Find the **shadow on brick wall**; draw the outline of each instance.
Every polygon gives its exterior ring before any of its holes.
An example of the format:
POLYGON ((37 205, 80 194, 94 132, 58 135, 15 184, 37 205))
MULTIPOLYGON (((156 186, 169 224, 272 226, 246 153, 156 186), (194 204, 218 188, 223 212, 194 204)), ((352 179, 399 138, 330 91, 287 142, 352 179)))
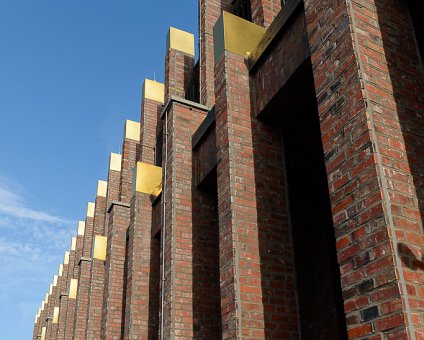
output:
MULTIPOLYGON (((402 146, 395 145, 397 137, 404 141, 406 157, 400 155, 398 161, 391 159, 389 164, 397 168, 397 172, 389 173, 389 190, 406 192, 405 199, 393 211, 395 226, 405 232, 401 234, 399 241, 404 241, 398 244, 398 251, 403 263, 411 270, 424 270, 423 262, 419 258, 424 255, 424 247, 422 243, 424 212, 424 70, 419 50, 421 44, 421 55, 424 51, 424 26, 422 22, 422 13, 424 13, 424 5, 422 1, 412 0, 395 1, 391 0, 375 0, 377 15, 382 37, 382 45, 387 63, 389 75, 387 82, 391 83, 395 107, 390 106, 390 94, 386 103, 385 96, 370 98, 382 107, 382 114, 394 124, 393 130, 381 131, 389 134, 394 131, 393 138, 389 141, 394 143, 389 150, 403 154, 402 146), (397 124, 399 124, 401 135, 396 137, 397 124), (404 183, 395 182, 398 178, 404 183), (398 207, 402 206, 400 212, 398 207)), ((375 37, 370 33, 371 40, 378 42, 380 37, 375 37)))

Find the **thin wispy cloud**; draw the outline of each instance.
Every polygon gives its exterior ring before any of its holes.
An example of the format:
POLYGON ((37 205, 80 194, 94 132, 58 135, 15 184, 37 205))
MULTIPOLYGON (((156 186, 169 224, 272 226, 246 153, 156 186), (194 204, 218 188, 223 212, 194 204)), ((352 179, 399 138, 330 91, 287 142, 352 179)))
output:
POLYGON ((67 219, 42 210, 33 209, 31 202, 26 197, 25 190, 22 186, 0 174, 0 269, 0 313, 10 313, 6 309, 1 312, 2 306, 13 306, 13 311, 23 323, 31 323, 41 301, 44 297, 45 291, 57 270, 58 265, 63 261, 63 252, 69 248, 71 235, 76 231, 76 222, 67 219))
POLYGON ((38 211, 27 207, 22 196, 21 196, 7 188, 4 181, 0 176, 0 214, 20 218, 38 221, 42 221, 52 223, 70 223, 70 221, 60 217, 52 215, 48 213, 42 211, 38 211))

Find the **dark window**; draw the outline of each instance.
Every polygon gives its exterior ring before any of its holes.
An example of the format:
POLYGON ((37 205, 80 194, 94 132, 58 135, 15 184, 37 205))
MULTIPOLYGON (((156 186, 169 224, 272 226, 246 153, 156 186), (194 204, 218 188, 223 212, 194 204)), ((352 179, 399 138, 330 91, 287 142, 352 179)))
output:
POLYGON ((422 21, 422 15, 424 12, 424 2, 421 0, 408 0, 407 3, 408 3, 411 17, 415 32, 416 39, 418 46, 419 51, 421 54, 421 58, 424 58, 424 25, 422 21))
POLYGON ((233 3, 233 14, 238 16, 246 20, 251 21, 252 21, 252 17, 251 10, 250 0, 235 0, 233 3))
POLYGON ((194 68, 192 76, 188 84, 188 85, 186 93, 186 99, 198 103, 200 102, 199 87, 200 87, 199 78, 199 63, 198 61, 194 67, 194 68))
POLYGON ((155 165, 158 166, 162 166, 162 157, 163 139, 163 128, 159 134, 158 134, 155 147, 155 165))

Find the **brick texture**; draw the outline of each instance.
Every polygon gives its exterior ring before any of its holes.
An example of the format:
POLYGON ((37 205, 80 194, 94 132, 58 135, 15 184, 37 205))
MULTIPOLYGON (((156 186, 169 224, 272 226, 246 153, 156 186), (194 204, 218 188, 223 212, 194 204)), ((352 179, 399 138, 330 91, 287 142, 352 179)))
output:
MULTIPOLYGON (((103 306, 104 290, 105 266, 104 261, 97 259, 92 259, 92 262, 90 276, 90 283, 88 323, 86 335, 88 339, 98 339, 101 335, 101 330, 103 306)), ((106 224, 109 220, 109 215, 105 212, 110 203, 119 199, 119 185, 120 171, 109 170, 108 177, 107 191, 106 198, 97 196, 96 199, 96 203, 93 233, 95 235, 108 235, 106 224)))
MULTIPOLYGON (((71 251, 70 256, 69 262, 70 264, 68 268, 67 292, 69 292, 70 279, 78 279, 79 268, 78 264, 79 260, 82 255, 83 245, 83 235, 78 235, 76 239, 76 247, 74 252, 71 251)), ((75 334, 76 307, 76 300, 78 297, 78 293, 76 299, 74 299, 68 297, 67 301, 66 316, 65 327, 64 340, 72 340, 75 334)))
MULTIPOLYGON (((132 197, 131 204, 130 223, 127 236, 127 264, 126 283, 125 338, 132 339, 148 339, 157 338, 159 325, 159 280, 160 242, 154 232, 160 219, 153 225, 153 209, 161 209, 160 199, 153 208, 148 194, 135 192, 132 197)), ((155 164, 156 143, 157 137, 161 132, 161 122, 159 118, 162 108, 162 104, 152 100, 143 98, 140 131, 140 148, 139 161, 151 164, 155 164)))

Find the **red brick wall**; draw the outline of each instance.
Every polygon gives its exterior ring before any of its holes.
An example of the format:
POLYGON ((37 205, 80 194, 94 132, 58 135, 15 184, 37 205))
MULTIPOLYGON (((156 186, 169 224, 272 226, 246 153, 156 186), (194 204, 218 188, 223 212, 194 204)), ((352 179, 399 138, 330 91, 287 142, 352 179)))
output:
POLYGON ((214 83, 214 58, 213 35, 213 28, 216 22, 223 10, 230 11, 231 9, 231 0, 207 0, 201 0, 199 3, 199 18, 200 40, 200 69, 201 91, 201 103, 209 107, 213 106, 215 102, 214 83))
POLYGON ((284 201, 284 178, 281 148, 278 133, 252 120, 251 113, 248 70, 243 58, 226 51, 215 66, 216 111, 218 174, 218 203, 220 239, 221 285, 221 308, 223 327, 223 338, 240 337, 257 338, 274 337, 297 338, 297 319, 294 270, 293 265, 293 252, 284 201), (284 248, 284 263, 273 263, 272 259, 281 254, 284 248), (254 152, 254 148, 262 150, 263 155, 254 152), (270 175, 274 181, 268 184, 270 175), (274 276, 276 271, 282 276, 274 276))
POLYGON ((131 139, 125 138, 122 149, 122 160, 120 184, 120 202, 130 203, 132 194, 132 187, 133 169, 138 158, 139 148, 139 142, 131 139))
MULTIPOLYGON (((306 14, 322 135, 333 214, 345 301, 349 338, 355 338, 371 334, 395 339, 407 337, 406 325, 412 326, 408 309, 412 307, 410 301, 400 298, 414 291, 408 282, 421 283, 421 277, 415 273, 408 277, 408 270, 402 271, 398 247, 403 236, 414 235, 408 239, 413 244, 420 243, 422 230, 413 222, 418 206, 413 193, 405 184, 411 176, 409 164, 406 160, 399 119, 401 110, 391 94, 390 80, 384 72, 386 68, 387 48, 392 46, 392 53, 402 45, 400 40, 391 38, 380 30, 375 11, 376 1, 357 4, 349 2, 327 4, 324 11, 322 1, 305 1, 306 14), (382 35, 386 48, 382 46, 382 35), (406 216, 410 210, 413 215, 406 216)), ((402 11, 392 12, 392 2, 386 1, 379 17, 391 20, 389 32, 393 35, 399 34, 402 11)), ((406 76, 402 84, 412 84, 406 76)), ((402 48, 402 52, 414 53, 410 49, 402 48)))
POLYGON ((127 252, 128 256, 128 265, 126 298, 126 309, 125 338, 157 338, 158 330, 158 318, 159 314, 158 307, 159 297, 158 293, 159 285, 158 275, 159 267, 159 244, 158 240, 154 239, 152 233, 152 207, 149 195, 142 193, 135 192, 131 204, 131 214, 130 218, 131 222, 128 232, 129 239, 127 252))
MULTIPOLYGON (((154 236, 152 222, 152 204, 148 194, 135 192, 132 197, 131 203, 130 224, 128 229, 127 254, 126 293, 125 328, 125 338, 154 338, 158 336, 159 316, 159 262, 160 256, 159 241, 154 236)), ((161 103, 148 99, 143 98, 140 131, 140 149, 139 160, 149 164, 154 164, 156 139, 161 127, 160 115, 162 107, 161 103)), ((157 206, 160 210, 160 201, 157 206)))
MULTIPOLYGON (((104 276, 104 261, 92 258, 90 273, 88 301, 88 314, 87 321, 86 338, 94 339, 100 337, 100 331, 103 295, 103 290, 102 283, 104 276)), ((93 225, 93 237, 96 235, 104 235, 104 223, 106 208, 106 197, 98 196, 97 195, 95 203, 95 211, 93 225)))
POLYGON ((281 0, 250 0, 251 4, 252 21, 256 24, 266 28, 270 25, 281 9, 281 0))
MULTIPOLYGON (((368 106, 367 111, 372 128, 372 136, 377 147, 379 171, 382 171, 382 193, 385 197, 385 211, 388 216, 387 222, 393 225, 395 233, 389 228, 394 252, 399 254, 396 265, 402 269, 397 276, 399 281, 405 281, 405 286, 401 288, 402 293, 407 292, 409 301, 403 307, 406 313, 410 307, 411 320, 405 321, 414 325, 417 338, 424 338, 424 296, 420 289, 424 282, 423 265, 422 258, 424 253, 422 247, 424 242, 422 221, 424 190, 422 176, 424 169, 424 146, 423 137, 424 123, 422 116, 424 109, 424 76, 418 53, 407 3, 389 0, 375 0, 368 2, 363 1, 348 8, 354 32, 354 46, 360 53, 360 68, 365 86, 365 96, 368 106)), ((375 327, 380 330, 384 330, 388 323, 380 320, 375 322, 375 327)), ((401 316, 392 315, 389 320, 391 325, 395 322, 402 323, 401 316)), ((380 306, 381 313, 385 312, 392 302, 388 300, 380 306)), ((383 248, 374 251, 381 252, 383 248)))
POLYGON ((277 36, 271 50, 265 54, 262 60, 258 61, 257 64, 251 74, 251 82, 253 99, 253 108, 256 114, 261 113, 269 103, 273 99, 294 73, 304 62, 310 55, 304 14, 303 11, 297 11, 290 24, 283 28, 284 32, 277 36), (290 51, 288 54, 282 51, 290 51))
POLYGON ((124 292, 124 277, 125 255, 126 231, 127 230, 130 216, 129 206, 122 205, 119 203, 113 203, 109 212, 109 220, 107 246, 107 256, 105 264, 104 295, 103 305, 101 337, 106 339, 121 338, 123 335, 123 324, 124 292))
MULTIPOLYGON (((79 259, 81 258, 83 246, 83 236, 78 234, 76 242, 76 249, 74 253, 71 251, 70 258, 69 263, 70 261, 68 276, 68 287, 71 279, 78 279, 79 266, 78 265, 79 259)), ((68 298, 67 305, 67 312, 65 326, 65 333, 64 340, 72 340, 74 336, 75 332, 76 308, 76 299, 72 299, 68 298)), ((69 292, 69 287, 66 291, 69 292)), ((78 293, 76 298, 78 299, 78 293)))
MULTIPOLYGON (((78 285, 78 289, 76 305, 75 335, 78 338, 85 338, 86 333, 88 314, 88 306, 90 283, 91 261, 79 261, 78 285)), ((93 231, 94 217, 88 217, 87 215, 85 222, 85 229, 83 241, 82 257, 86 259, 91 259, 91 255, 93 235, 93 231)))
POLYGON ((164 331, 164 337, 168 338, 174 335, 178 338, 188 338, 193 337, 193 284, 192 279, 193 261, 191 249, 192 244, 192 157, 191 136, 205 116, 205 112, 188 107, 174 102, 166 115, 164 123, 168 125, 168 145, 163 147, 168 150, 166 167, 167 171, 164 181, 166 184, 164 193, 166 202, 165 245, 165 280, 164 313, 165 320, 164 331))
MULTIPOLYGON (((98 259, 92 259, 92 263, 90 277, 90 289, 89 312, 87 334, 88 338, 99 338, 101 335, 101 331, 103 307, 105 283, 105 262, 98 259)), ((112 201, 115 201, 119 199, 119 187, 120 171, 109 170, 108 175, 106 198, 100 197, 96 197, 96 207, 94 225, 94 233, 97 234, 107 236, 108 232, 109 215, 106 211, 112 201)))
POLYGON ((185 98, 185 93, 190 79, 193 73, 194 65, 194 56, 185 53, 178 50, 172 49, 168 49, 165 60, 165 100, 167 100, 171 95, 176 96, 181 98, 185 98))
MULTIPOLYGON (((67 307, 68 298, 67 295, 60 295, 59 312, 59 320, 57 330, 57 339, 63 339, 66 325, 67 307)), ((63 276, 59 279, 60 289, 60 294, 67 294, 67 289, 68 279, 70 267, 70 262, 71 257, 69 254, 69 264, 63 264, 63 276)))

